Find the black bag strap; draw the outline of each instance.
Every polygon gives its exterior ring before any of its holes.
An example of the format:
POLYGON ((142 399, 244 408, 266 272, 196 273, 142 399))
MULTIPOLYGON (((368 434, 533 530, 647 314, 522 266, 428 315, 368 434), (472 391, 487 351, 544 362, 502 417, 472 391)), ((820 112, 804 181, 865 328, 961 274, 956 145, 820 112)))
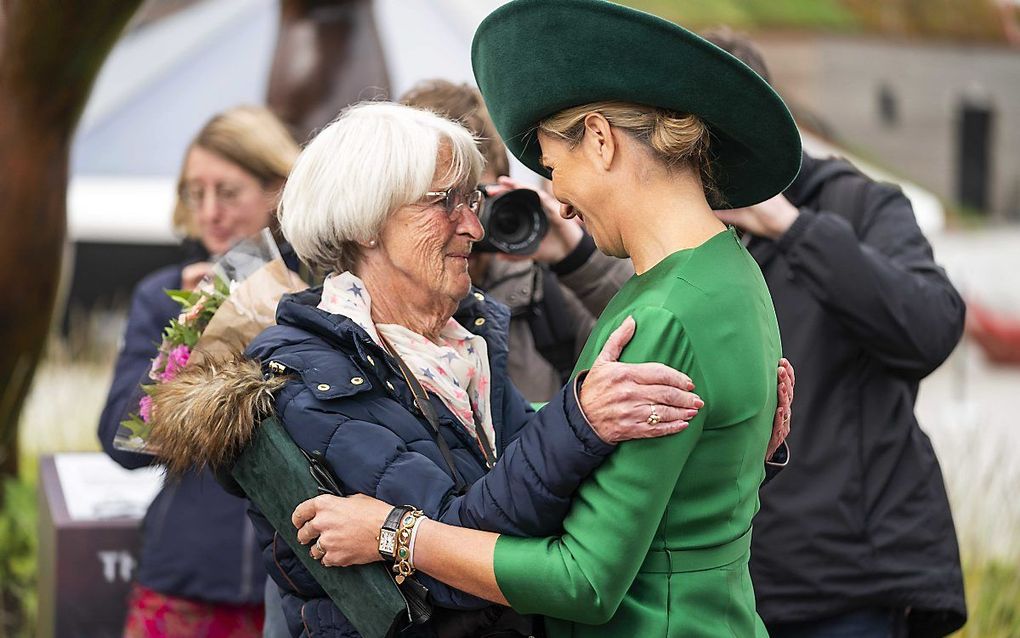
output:
POLYGON ((317 450, 310 453, 299 447, 298 448, 309 464, 309 471, 316 483, 319 494, 330 494, 336 496, 349 496, 350 492, 343 487, 331 469, 323 454, 317 450))
POLYGON ((397 363, 402 374, 414 397, 414 405, 430 425, 430 432, 455 482, 455 490, 459 495, 467 491, 467 485, 458 472, 449 446, 441 434, 438 414, 427 393, 408 366, 388 341, 380 335, 383 344, 397 363))

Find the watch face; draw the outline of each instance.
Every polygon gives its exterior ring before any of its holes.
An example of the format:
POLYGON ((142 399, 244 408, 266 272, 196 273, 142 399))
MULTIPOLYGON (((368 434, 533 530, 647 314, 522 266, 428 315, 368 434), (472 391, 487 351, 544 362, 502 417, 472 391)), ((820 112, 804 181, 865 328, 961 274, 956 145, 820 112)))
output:
POLYGON ((395 537, 394 530, 381 530, 379 544, 379 552, 392 557, 394 551, 395 537))

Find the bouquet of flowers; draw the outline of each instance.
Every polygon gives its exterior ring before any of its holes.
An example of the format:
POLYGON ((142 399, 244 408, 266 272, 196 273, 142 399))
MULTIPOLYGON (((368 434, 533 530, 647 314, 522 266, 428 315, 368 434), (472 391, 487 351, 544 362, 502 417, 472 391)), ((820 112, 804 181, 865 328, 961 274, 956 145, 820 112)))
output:
POLYGON ((130 412, 121 422, 113 444, 119 449, 158 455, 158 449, 151 443, 152 393, 157 386, 171 381, 189 364, 224 355, 241 353, 254 336, 275 322, 275 308, 283 293, 304 289, 307 285, 284 265, 280 252, 270 231, 266 228, 258 235, 241 241, 214 263, 211 274, 204 279, 195 290, 168 290, 167 295, 181 306, 179 316, 171 320, 164 330, 157 354, 147 374, 140 382, 136 401, 129 402, 130 412))
POLYGON ((122 425, 121 447, 156 455, 172 478, 197 469, 212 469, 220 481, 233 481, 280 533, 299 559, 365 638, 390 637, 424 611, 420 599, 402 595, 390 570, 378 563, 341 569, 325 568, 300 547, 290 521, 295 505, 320 493, 339 493, 341 489, 327 467, 300 449, 275 417, 275 393, 291 380, 289 374, 264 373, 261 362, 240 357, 254 336, 275 322, 275 310, 282 294, 307 287, 283 265, 267 232, 260 248, 244 245, 234 248, 217 263, 212 276, 192 293, 171 291, 170 296, 181 304, 181 314, 167 325, 159 351, 141 385, 141 396, 122 425))

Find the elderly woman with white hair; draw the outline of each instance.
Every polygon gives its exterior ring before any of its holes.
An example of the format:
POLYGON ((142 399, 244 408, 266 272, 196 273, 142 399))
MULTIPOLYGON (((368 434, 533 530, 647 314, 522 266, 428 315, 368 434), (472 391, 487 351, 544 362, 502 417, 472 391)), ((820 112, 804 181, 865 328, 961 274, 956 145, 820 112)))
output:
MULTIPOLYGON (((362 493, 392 503, 414 503, 431 518, 452 524, 520 536, 541 536, 558 531, 577 487, 623 440, 679 434, 703 405, 687 375, 659 363, 626 364, 615 361, 633 332, 633 324, 614 333, 591 368, 562 389, 544 408, 535 413, 510 382, 506 371, 508 310, 471 287, 466 259, 483 232, 477 216, 481 195, 475 188, 484 164, 474 139, 463 127, 428 112, 386 102, 352 106, 307 144, 284 188, 279 214, 283 233, 303 261, 331 272, 320 287, 284 297, 277 308, 277 323, 253 340, 246 353, 267 376, 276 376, 275 412, 297 446, 328 464, 345 491, 362 493)), ((280 588, 291 634, 357 636, 350 624, 258 511, 251 514, 264 549, 266 567, 280 588)), ((488 609, 487 620, 505 611, 423 575, 417 577, 436 607, 457 610, 488 609)), ((332 499, 325 497, 306 503, 309 527, 330 528, 332 499)), ((309 549, 313 558, 323 559, 329 537, 325 530, 309 549)), ((392 562, 395 550, 384 533, 377 547, 392 562)), ((427 624, 414 630, 434 636, 435 628, 427 624)))

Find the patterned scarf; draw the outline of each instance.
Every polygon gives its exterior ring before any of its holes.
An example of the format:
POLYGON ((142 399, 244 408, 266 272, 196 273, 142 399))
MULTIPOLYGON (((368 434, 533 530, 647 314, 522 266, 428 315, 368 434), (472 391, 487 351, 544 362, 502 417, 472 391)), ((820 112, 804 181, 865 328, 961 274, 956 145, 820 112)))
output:
POLYGON ((439 345, 399 324, 375 324, 371 317, 371 296, 360 279, 351 272, 329 275, 324 281, 322 298, 318 308, 327 312, 348 317, 365 330, 375 342, 382 346, 380 335, 386 339, 413 372, 422 386, 439 397, 457 418, 471 438, 483 449, 482 442, 475 432, 475 424, 480 423, 489 443, 488 457, 495 458, 494 444, 495 440, 490 401, 490 371, 487 354, 487 345, 482 337, 473 334, 451 318, 440 332, 439 345))

